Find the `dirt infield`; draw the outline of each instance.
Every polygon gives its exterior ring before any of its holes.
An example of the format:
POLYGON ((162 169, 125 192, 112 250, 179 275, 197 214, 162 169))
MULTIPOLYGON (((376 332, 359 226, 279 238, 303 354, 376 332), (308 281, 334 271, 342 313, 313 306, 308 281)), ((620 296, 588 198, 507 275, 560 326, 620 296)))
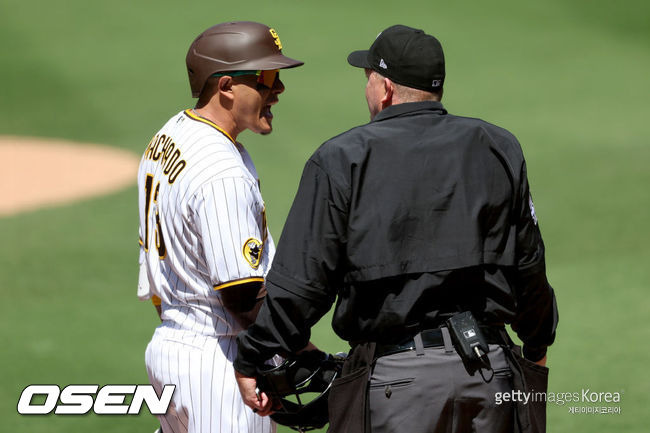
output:
POLYGON ((4 164, 0 174, 1 195, 0 204, 0 216, 12 215, 41 208, 65 204, 91 197, 114 192, 135 183, 139 157, 133 153, 111 147, 47 139, 22 137, 0 136, 0 160, 4 164))

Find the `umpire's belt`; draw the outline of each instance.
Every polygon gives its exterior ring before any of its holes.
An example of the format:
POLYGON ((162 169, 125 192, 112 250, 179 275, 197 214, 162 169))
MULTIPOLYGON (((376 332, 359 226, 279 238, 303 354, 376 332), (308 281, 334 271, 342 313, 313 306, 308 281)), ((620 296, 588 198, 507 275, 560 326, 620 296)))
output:
MULTIPOLYGON (((375 351, 375 357, 377 358, 388 355, 416 349, 416 344, 413 338, 412 338, 397 344, 385 344, 377 343, 375 351)), ((439 347, 444 347, 444 342, 443 333, 441 328, 427 329, 420 332, 422 343, 424 348, 439 347)), ((499 332, 499 328, 480 326, 481 330, 486 338, 488 344, 503 344, 503 339, 499 332)))

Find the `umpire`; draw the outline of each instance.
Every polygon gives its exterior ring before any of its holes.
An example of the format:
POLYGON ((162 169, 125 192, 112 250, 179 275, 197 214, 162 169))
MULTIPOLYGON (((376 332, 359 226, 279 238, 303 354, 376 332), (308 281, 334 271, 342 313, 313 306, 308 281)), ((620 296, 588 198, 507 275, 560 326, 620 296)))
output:
POLYGON ((532 367, 545 376, 547 347, 554 342, 558 314, 553 290, 546 279, 544 247, 530 194, 523 151, 515 137, 506 130, 480 120, 448 114, 441 102, 445 73, 443 50, 437 39, 419 30, 397 24, 383 31, 368 50, 351 52, 347 62, 366 71, 366 97, 372 121, 326 141, 307 162, 267 280, 268 294, 255 323, 238 337, 239 351, 234 365, 245 402, 261 414, 269 413, 272 403, 255 393, 255 369, 275 353, 292 354, 308 345, 311 327, 336 303, 332 324, 335 332, 352 345, 344 370, 346 376, 335 381, 330 396, 330 432, 508 432, 530 428, 526 416, 512 399, 494 398, 526 389, 521 372, 532 367), (473 360, 461 356, 462 342, 455 338, 452 322, 461 312, 474 317, 476 325, 467 335, 484 335, 473 360), (523 343, 523 359, 514 356, 503 326, 509 323, 523 343))

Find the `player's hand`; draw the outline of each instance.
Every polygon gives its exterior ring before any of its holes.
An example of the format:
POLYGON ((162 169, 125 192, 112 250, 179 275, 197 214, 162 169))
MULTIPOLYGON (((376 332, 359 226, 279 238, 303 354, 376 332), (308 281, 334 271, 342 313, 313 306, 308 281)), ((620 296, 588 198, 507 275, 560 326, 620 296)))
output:
POLYGON ((256 378, 244 376, 235 370, 235 375, 244 403, 252 409, 256 413, 261 416, 266 416, 273 413, 273 403, 266 393, 258 391, 256 378))

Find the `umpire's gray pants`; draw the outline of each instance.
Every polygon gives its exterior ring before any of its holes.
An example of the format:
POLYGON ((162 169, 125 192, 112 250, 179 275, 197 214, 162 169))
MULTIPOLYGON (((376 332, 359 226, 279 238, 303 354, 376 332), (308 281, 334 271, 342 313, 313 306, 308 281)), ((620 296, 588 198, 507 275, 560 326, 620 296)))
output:
MULTIPOLYGON (((486 383, 477 371, 473 377, 469 375, 456 351, 447 344, 447 348, 428 348, 408 351, 382 357, 377 360, 371 376, 369 400, 371 428, 373 433, 457 433, 474 432, 485 433, 513 431, 515 406, 510 401, 496 405, 495 393, 512 392, 512 376, 502 348, 491 344, 489 356, 494 375, 490 383, 486 383)), ((486 379, 490 379, 492 372, 483 370, 486 379)))

